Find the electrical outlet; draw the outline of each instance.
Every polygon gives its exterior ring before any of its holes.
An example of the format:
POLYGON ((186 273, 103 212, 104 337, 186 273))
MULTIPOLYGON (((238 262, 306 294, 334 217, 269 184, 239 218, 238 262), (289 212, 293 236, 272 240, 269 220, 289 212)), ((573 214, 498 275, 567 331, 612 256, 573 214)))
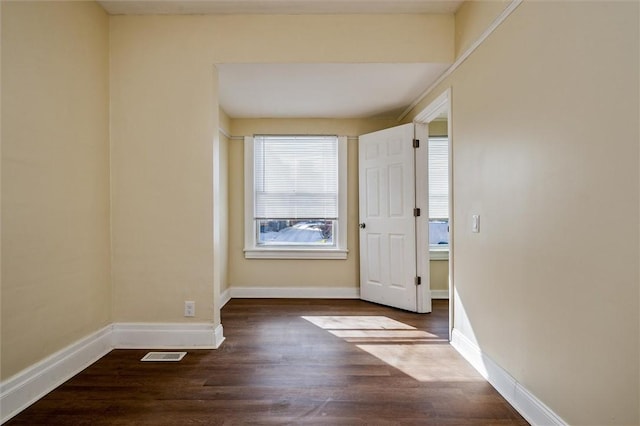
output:
POLYGON ((195 315, 195 302, 193 301, 185 301, 184 304, 184 316, 187 317, 194 317, 195 315))

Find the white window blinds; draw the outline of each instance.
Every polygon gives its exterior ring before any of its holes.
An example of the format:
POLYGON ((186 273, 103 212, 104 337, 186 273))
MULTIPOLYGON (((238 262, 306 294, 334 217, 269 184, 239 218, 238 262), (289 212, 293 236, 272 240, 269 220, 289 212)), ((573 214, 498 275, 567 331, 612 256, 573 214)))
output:
POLYGON ((255 136, 254 141, 254 192, 255 196, 254 219, 338 219, 338 138, 334 136, 255 136))
POLYGON ((429 180, 429 218, 448 219, 448 195, 449 191, 448 174, 448 138, 436 137, 438 138, 429 138, 428 168, 429 180))

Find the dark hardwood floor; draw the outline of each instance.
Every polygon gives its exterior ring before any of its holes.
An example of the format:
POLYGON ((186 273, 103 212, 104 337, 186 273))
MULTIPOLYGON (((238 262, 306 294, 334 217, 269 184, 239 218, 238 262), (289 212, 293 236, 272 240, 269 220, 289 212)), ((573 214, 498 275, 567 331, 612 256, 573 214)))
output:
POLYGON ((448 310, 446 301, 434 301, 434 312, 423 316, 355 300, 234 299, 223 308, 222 319, 226 340, 219 350, 191 350, 181 362, 139 362, 145 350, 115 350, 9 421, 7 425, 169 425, 312 424, 335 425, 523 425, 527 422, 448 345, 448 310))

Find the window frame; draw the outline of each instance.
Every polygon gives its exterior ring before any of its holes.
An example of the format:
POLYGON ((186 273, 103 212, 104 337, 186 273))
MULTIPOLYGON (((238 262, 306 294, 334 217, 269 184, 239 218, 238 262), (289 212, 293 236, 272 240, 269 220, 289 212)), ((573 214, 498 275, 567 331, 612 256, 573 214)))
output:
MULTIPOLYGON (((429 250, 430 260, 448 260, 449 258, 450 244, 442 245, 433 245, 429 244, 429 250)), ((431 140, 436 139, 441 142, 446 140, 448 149, 447 150, 447 179, 450 179, 451 174, 450 171, 451 164, 450 157, 451 154, 449 136, 444 136, 435 135, 428 137, 428 149, 431 149, 431 140)), ((448 226, 451 226, 449 217, 446 218, 434 217, 429 216, 428 220, 447 220, 448 226)), ((449 205, 447 206, 449 215, 451 210, 449 205)), ((448 203, 451 201, 448 196, 448 203)), ((447 183, 451 186, 451 181, 447 183)), ((449 230, 449 239, 451 234, 449 230)))
MULTIPOLYGON (((347 180, 348 168, 348 142, 346 136, 337 136, 338 142, 338 217, 334 231, 334 246, 320 247, 316 245, 258 245, 256 222, 254 215, 255 196, 254 187, 254 136, 244 136, 244 229, 245 233, 244 250, 244 256, 248 259, 347 259, 347 237, 348 233, 347 222, 347 205, 348 199, 347 194, 348 184, 347 180)), ((274 136, 299 136, 283 134, 274 136)), ((329 136, 327 135, 311 135, 315 136, 329 136)))

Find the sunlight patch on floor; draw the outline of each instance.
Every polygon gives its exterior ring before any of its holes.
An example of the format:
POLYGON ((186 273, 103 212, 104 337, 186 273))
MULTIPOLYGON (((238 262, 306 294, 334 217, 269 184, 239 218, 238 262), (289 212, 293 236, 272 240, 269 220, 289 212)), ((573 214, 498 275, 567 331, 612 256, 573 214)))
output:
POLYGON ((325 330, 374 330, 397 329, 417 329, 414 327, 384 316, 302 316, 302 318, 325 330))
POLYGON ((349 343, 353 343, 360 349, 421 382, 430 381, 464 382, 485 380, 456 352, 447 339, 387 317, 383 316, 303 316, 302 318, 349 343))
POLYGON ((456 382, 485 381, 450 345, 434 345, 416 344, 412 345, 400 344, 384 345, 375 344, 355 345, 361 349, 419 381, 437 381, 456 382))
POLYGON ((377 342, 420 342, 447 341, 439 338, 435 335, 422 330, 327 330, 332 334, 343 339, 348 342, 352 343, 377 342))

